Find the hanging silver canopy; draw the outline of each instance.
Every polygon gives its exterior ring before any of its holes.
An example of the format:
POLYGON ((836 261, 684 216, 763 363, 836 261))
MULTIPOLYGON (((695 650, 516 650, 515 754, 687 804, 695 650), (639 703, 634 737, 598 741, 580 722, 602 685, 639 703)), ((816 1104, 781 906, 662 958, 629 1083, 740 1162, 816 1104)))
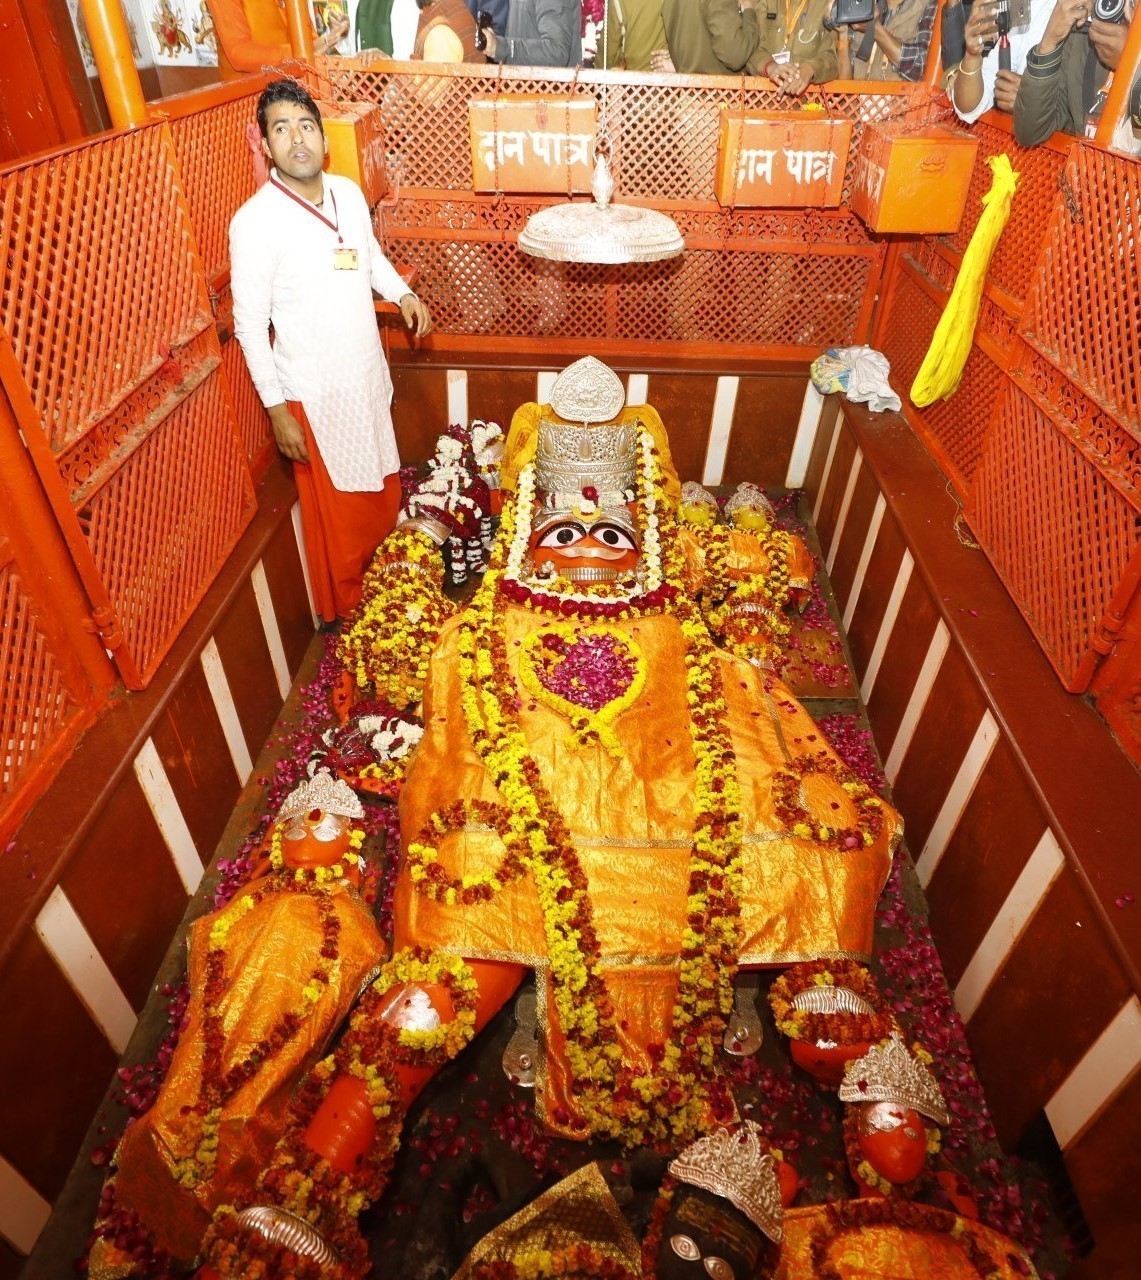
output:
POLYGON ((612 264, 659 261, 677 256, 684 250, 684 241, 675 223, 668 216, 652 209, 612 203, 613 183, 606 157, 600 153, 596 159, 592 186, 593 203, 566 203, 549 207, 532 214, 518 239, 518 248, 529 255, 553 261, 612 264))

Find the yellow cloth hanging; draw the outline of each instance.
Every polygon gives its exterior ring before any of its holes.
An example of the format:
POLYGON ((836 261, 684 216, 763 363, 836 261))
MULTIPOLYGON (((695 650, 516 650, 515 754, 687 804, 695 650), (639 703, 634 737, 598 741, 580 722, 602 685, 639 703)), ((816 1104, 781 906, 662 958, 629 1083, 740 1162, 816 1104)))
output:
POLYGON ((1012 169, 1009 157, 1001 153, 988 159, 993 175, 992 187, 983 198, 984 209, 964 256, 953 290, 933 335, 928 351, 911 387, 910 399, 919 408, 925 407, 938 399, 947 399, 957 390, 970 351, 979 310, 984 282, 991 258, 1010 215, 1012 201, 1020 176, 1012 169))

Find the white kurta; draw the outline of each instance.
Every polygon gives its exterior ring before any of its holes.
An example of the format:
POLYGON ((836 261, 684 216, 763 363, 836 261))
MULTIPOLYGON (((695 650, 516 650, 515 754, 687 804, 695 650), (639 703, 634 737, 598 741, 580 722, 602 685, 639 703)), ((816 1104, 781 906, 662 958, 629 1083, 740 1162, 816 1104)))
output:
POLYGON ((325 193, 321 214, 336 221, 344 248, 358 251, 357 270, 335 270, 334 254, 339 234, 320 220, 308 202, 299 203, 268 182, 238 210, 230 224, 231 276, 235 331, 260 398, 267 408, 291 399, 302 403, 333 485, 341 491, 378 491, 400 466, 390 413, 392 383, 380 346, 372 292, 393 303, 411 291, 383 254, 374 236, 365 197, 353 181, 336 175, 324 175, 325 193), (272 321, 275 339, 271 346, 268 332, 272 321))

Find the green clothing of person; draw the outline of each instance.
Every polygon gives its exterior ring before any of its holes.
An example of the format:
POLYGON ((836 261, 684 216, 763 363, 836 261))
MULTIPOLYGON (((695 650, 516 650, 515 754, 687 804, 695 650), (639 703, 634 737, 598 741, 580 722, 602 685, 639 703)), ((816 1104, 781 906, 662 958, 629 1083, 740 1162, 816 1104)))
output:
POLYGON ((379 49, 391 57, 394 47, 391 26, 391 16, 394 0, 360 0, 356 15, 357 47, 363 49, 379 49))
POLYGON ((1024 147, 1043 143, 1056 131, 1080 135, 1085 132, 1087 116, 1095 98, 1108 77, 1108 69, 1098 60, 1085 31, 1072 31, 1061 45, 1047 54, 1039 54, 1037 47, 1030 51, 1018 89, 1013 111, 1013 129, 1016 140, 1024 147))
POLYGON ((675 71, 686 74, 720 74, 741 72, 757 48, 759 37, 757 13, 750 7, 741 12, 737 0, 663 0, 662 15, 668 48, 675 71))
POLYGON ((811 68, 813 82, 823 83, 837 78, 839 69, 837 54, 837 32, 824 29, 823 21, 831 8, 832 0, 805 0, 801 5, 795 0, 758 0, 759 43, 748 64, 749 74, 765 76, 765 68, 770 59, 787 48, 791 61, 811 68))
POLYGON ((650 71, 650 54, 667 48, 666 34, 662 16, 662 0, 608 0, 604 27, 598 50, 598 65, 605 68, 624 67, 629 70, 650 71))

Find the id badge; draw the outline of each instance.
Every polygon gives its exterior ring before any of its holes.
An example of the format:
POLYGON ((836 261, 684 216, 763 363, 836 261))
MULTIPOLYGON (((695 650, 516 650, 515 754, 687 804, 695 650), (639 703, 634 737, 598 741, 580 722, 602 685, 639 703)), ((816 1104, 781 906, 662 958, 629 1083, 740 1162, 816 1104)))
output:
POLYGON ((783 48, 771 56, 771 60, 778 65, 785 65, 791 62, 792 57, 791 52, 788 48, 783 48))
POLYGON ((350 270, 354 271, 358 269, 358 250, 354 248, 337 247, 333 252, 333 264, 335 270, 350 270))

